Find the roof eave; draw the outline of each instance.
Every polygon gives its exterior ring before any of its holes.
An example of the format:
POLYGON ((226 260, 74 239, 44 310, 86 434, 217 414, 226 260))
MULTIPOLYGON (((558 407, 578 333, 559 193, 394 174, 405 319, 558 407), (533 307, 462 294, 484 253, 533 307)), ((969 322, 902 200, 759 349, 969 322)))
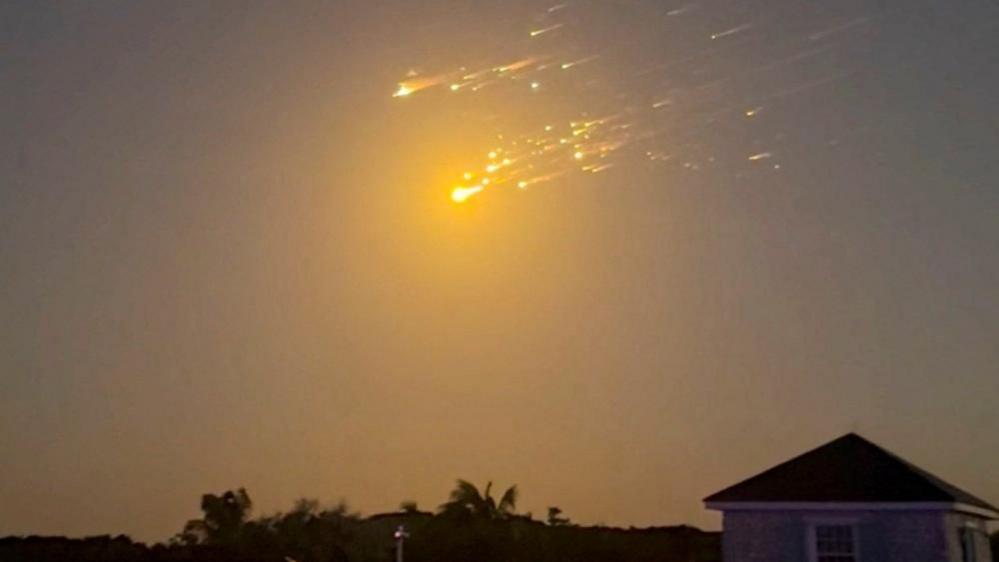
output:
POLYGON ((995 510, 958 502, 821 502, 739 501, 705 501, 706 508, 710 510, 725 511, 942 511, 966 513, 990 520, 999 520, 999 513, 995 510))

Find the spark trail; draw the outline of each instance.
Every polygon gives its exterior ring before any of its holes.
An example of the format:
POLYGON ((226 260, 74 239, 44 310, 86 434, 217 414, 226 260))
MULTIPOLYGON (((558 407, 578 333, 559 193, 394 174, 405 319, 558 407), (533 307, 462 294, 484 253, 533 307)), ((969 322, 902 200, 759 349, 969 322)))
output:
MULTIPOLYGON (((480 161, 470 164, 451 189, 451 199, 459 204, 498 189, 513 188, 521 192, 564 178, 569 174, 610 172, 621 165, 644 161, 673 166, 690 173, 720 165, 715 144, 725 144, 726 138, 712 139, 711 132, 719 126, 757 127, 794 97, 816 90, 846 76, 842 71, 803 81, 774 79, 774 73, 787 73, 838 47, 837 42, 825 42, 816 49, 815 43, 871 22, 866 16, 847 19, 801 36, 774 42, 763 28, 760 33, 745 33, 766 25, 756 21, 701 35, 702 41, 672 55, 670 61, 642 69, 615 55, 615 49, 594 53, 592 46, 567 43, 567 35, 587 36, 585 30, 574 29, 588 21, 582 4, 561 3, 548 7, 534 19, 551 22, 530 28, 519 47, 522 55, 476 67, 455 65, 452 69, 424 75, 410 73, 398 83, 392 98, 406 98, 431 93, 441 96, 478 96, 487 86, 490 98, 507 100, 503 105, 513 108, 532 105, 529 95, 551 96, 559 101, 560 114, 524 128, 496 129, 494 146, 482 147, 480 161), (720 62, 743 58, 741 66, 724 68, 720 62), (763 72, 768 72, 764 91, 757 87, 763 72), (549 20, 556 12, 561 21, 549 20), (541 44, 548 52, 537 52, 541 44), (610 83, 610 75, 620 76, 610 83), (752 58, 746 53, 761 53, 752 58), (738 39, 720 41, 738 35, 738 39)), ((749 165, 759 169, 762 161, 774 162, 774 151, 730 150, 732 166, 749 165)), ((697 4, 685 4, 660 13, 671 18, 681 15, 692 24, 706 16, 707 8, 694 10, 697 4)), ((769 140, 761 137, 754 142, 758 147, 769 140)), ((780 169, 779 162, 766 169, 780 169)))

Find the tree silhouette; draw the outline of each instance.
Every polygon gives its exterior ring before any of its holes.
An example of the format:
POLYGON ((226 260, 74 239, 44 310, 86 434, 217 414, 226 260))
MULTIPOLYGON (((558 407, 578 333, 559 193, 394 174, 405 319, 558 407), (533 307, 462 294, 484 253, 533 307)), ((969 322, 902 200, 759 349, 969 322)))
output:
POLYGON ((290 512, 273 517, 267 524, 279 551, 285 556, 299 562, 346 562, 347 557, 343 547, 351 538, 351 527, 359 518, 350 512, 346 504, 342 502, 331 508, 321 510, 318 500, 310 499, 299 499, 290 512))
POLYGON ((207 494, 203 495, 201 501, 201 509, 203 513, 203 518, 188 521, 182 532, 177 538, 181 544, 191 544, 231 545, 237 542, 238 536, 252 508, 252 502, 244 488, 240 488, 235 491, 227 491, 221 495, 207 494))
POLYGON ((518 492, 515 485, 508 488, 497 503, 491 494, 492 482, 488 482, 483 492, 466 480, 458 479, 454 490, 450 493, 449 500, 439 507, 441 515, 458 517, 493 520, 506 519, 515 513, 518 492))
POLYGON ((600 526, 590 527, 570 524, 558 507, 549 507, 547 521, 536 521, 527 514, 516 514, 517 488, 512 486, 496 500, 489 482, 482 490, 461 479, 437 514, 419 511, 415 503, 404 505, 401 511, 378 514, 364 518, 349 509, 343 501, 328 508, 311 499, 298 500, 290 510, 250 519, 252 503, 245 490, 239 489, 201 496, 201 518, 190 520, 169 544, 144 545, 123 537, 102 536, 73 539, 62 537, 0 537, 0 562, 387 562, 394 558, 393 532, 402 524, 412 535, 406 546, 406 562, 465 561, 492 562, 720 562, 720 533, 707 533, 686 526, 639 529, 619 529, 600 526))
POLYGON ((568 525, 570 522, 569 518, 565 517, 561 517, 562 511, 559 507, 555 506, 548 507, 547 524, 551 526, 557 526, 568 525))

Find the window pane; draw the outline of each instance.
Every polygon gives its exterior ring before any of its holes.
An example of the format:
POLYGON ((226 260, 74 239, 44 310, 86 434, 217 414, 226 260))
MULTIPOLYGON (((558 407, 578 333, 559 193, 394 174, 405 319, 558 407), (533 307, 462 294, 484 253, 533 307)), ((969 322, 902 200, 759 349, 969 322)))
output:
POLYGON ((821 525, 815 527, 815 548, 820 562, 854 562, 855 558, 854 538, 853 527, 849 525, 821 525))

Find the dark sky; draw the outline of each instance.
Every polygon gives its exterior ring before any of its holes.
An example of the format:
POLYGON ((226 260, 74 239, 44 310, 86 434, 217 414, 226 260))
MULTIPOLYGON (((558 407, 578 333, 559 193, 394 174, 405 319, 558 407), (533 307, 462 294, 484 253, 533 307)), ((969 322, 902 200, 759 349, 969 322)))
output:
POLYGON ((557 505, 580 523, 719 525, 700 497, 851 429, 992 502, 999 502, 999 344, 999 4, 985 0, 806 0, 574 1, 555 11, 549 2, 4 2, 0 8, 0 533, 128 533, 143 540, 164 540, 197 513, 199 494, 245 485, 262 513, 288 507, 296 497, 345 498, 369 514, 411 499, 428 509, 443 501, 455 478, 521 485, 524 511, 557 505), (459 205, 448 196, 464 170, 481 167, 495 144, 598 115, 613 115, 621 143, 605 161, 589 154, 545 164, 559 173, 524 190, 498 182, 459 205), (480 92, 450 92, 444 80, 481 68, 490 79, 480 92), (406 80, 443 81, 402 99, 391 95, 406 80), (530 66, 502 75, 490 68, 531 57, 530 66), (578 168, 590 161, 614 165, 596 174, 578 168), (561 61, 586 61, 563 72, 561 61), (532 38, 529 31, 562 25, 532 38))

